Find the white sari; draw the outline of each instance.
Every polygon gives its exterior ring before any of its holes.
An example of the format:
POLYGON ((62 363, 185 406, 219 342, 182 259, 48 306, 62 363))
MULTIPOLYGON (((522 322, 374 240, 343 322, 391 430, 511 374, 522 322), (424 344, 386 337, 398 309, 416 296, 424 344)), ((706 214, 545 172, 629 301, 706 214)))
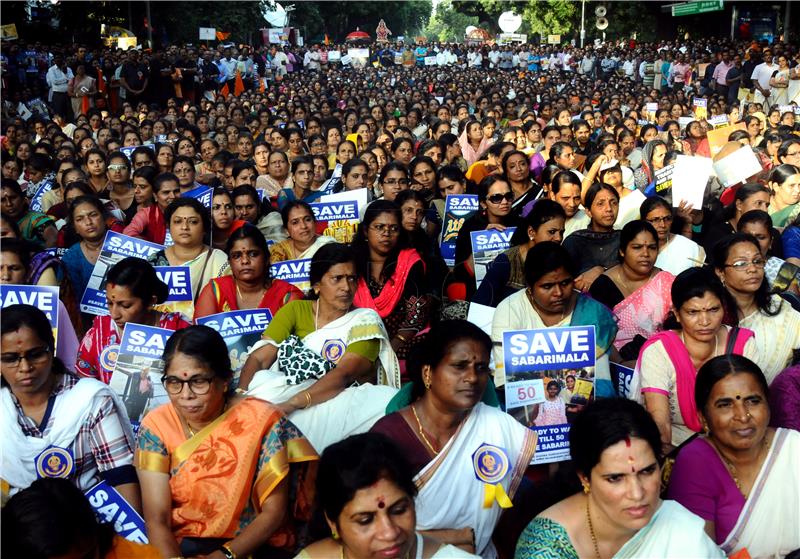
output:
MULTIPOLYGON (((302 341, 305 346, 319 355, 324 355, 324 348, 329 340, 343 343, 344 347, 356 342, 377 339, 380 343, 377 365, 376 384, 368 384, 347 388, 330 400, 294 412, 288 417, 303 433, 318 453, 322 453, 326 447, 351 435, 367 432, 377 420, 384 416, 386 407, 401 385, 398 360, 390 344, 384 325, 378 314, 370 309, 357 308, 342 317, 307 335, 302 341)), ((247 394, 275 404, 285 402, 295 395, 311 387, 316 380, 307 380, 297 385, 287 385, 285 374, 279 369, 277 360, 271 367, 257 372, 250 383, 247 394)), ((253 347, 251 352, 267 344, 278 346, 273 340, 261 340, 253 347)))
POLYGON ((770 450, 741 513, 733 529, 721 545, 722 550, 729 555, 745 548, 753 559, 763 558, 783 557, 792 551, 800 549, 800 477, 798 477, 798 462, 800 458, 800 432, 779 428, 776 432, 770 450))
POLYGON ((496 551, 491 541, 492 534, 503 509, 494 501, 489 509, 483 507, 484 483, 476 477, 473 462, 473 454, 484 444, 494 445, 503 449, 508 457, 508 472, 500 482, 509 498, 513 498, 527 467, 532 459, 536 445, 536 432, 526 428, 508 414, 479 402, 440 453, 417 474, 415 482, 419 490, 416 500, 417 530, 423 530, 474 528, 476 552, 485 558, 496 558, 496 551))

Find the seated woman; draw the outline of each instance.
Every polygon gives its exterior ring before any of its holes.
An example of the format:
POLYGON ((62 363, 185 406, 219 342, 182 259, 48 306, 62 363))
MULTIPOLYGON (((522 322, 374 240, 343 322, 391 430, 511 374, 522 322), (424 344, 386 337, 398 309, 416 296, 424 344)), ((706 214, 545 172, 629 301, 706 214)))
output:
POLYGON ((390 409, 400 409, 378 421, 371 430, 386 435, 397 443, 410 463, 419 492, 416 501, 418 530, 440 541, 468 548, 484 557, 495 557, 496 553, 491 537, 504 508, 508 508, 535 450, 536 434, 499 409, 481 403, 491 375, 490 360, 492 341, 480 328, 464 320, 442 321, 422 345, 416 348, 408 367, 413 381, 403 389, 392 403, 390 409), (505 467, 504 474, 491 481, 504 489, 497 502, 484 503, 484 482, 476 476, 490 474, 489 458, 505 467), (477 453, 483 456, 479 471, 474 470, 473 457, 477 453))
POLYGON ((562 206, 566 214, 564 238, 575 232, 587 228, 591 220, 582 205, 582 193, 581 180, 574 172, 561 170, 558 166, 548 164, 543 173, 542 179, 546 180, 550 174, 553 178, 549 183, 545 183, 548 197, 562 206))
POLYGON ((382 194, 382 199, 393 201, 399 193, 410 188, 410 183, 408 175, 408 170, 405 164, 397 160, 387 163, 381 170, 378 179, 382 194))
POLYGON ((791 362, 794 351, 800 347, 800 313, 777 295, 771 295, 765 275, 766 262, 757 239, 745 233, 737 233, 718 241, 711 256, 715 272, 736 304, 736 313, 739 325, 752 331, 759 358, 758 362, 768 384, 791 362))
POLYGON ((659 251, 655 266, 676 276, 685 270, 693 267, 702 266, 706 258, 706 252, 702 247, 692 240, 681 234, 672 234, 671 229, 674 218, 673 209, 670 203, 658 196, 653 196, 646 199, 639 208, 641 219, 651 224, 656 231, 658 236, 659 251))
POLYGON ((28 488, 14 495, 2 510, 2 527, 3 549, 12 550, 19 557, 38 558, 55 557, 91 557, 95 559, 121 559, 125 558, 160 559, 161 555, 153 546, 129 541, 116 532, 112 523, 100 523, 84 493, 64 478, 39 478, 28 488))
POLYGON ((191 324, 184 320, 179 313, 163 313, 151 308, 166 301, 169 289, 158 277, 152 265, 139 258, 128 257, 114 265, 108 272, 106 279, 106 298, 109 314, 95 317, 92 326, 83 337, 75 363, 75 371, 79 376, 95 378, 108 384, 113 373, 124 328, 127 323, 142 324, 176 331, 191 324))
POLYGON ((155 203, 147 207, 141 208, 122 232, 126 235, 135 237, 159 244, 164 244, 169 221, 165 219, 166 208, 180 195, 180 188, 178 179, 173 173, 161 173, 155 177, 153 185, 153 194, 155 198, 155 203))
POLYGON ((62 477, 71 481, 84 493, 102 480, 114 487, 135 509, 141 510, 138 480, 133 465, 134 438, 125 409, 106 385, 93 379, 77 379, 53 353, 55 342, 51 325, 42 311, 30 305, 9 305, 0 316, 0 334, 2 345, 0 363, 3 385, 0 391, 3 419, 0 429, 0 454, 2 458, 2 480, 4 498, 28 487, 39 477, 62 477))
POLYGON ((400 235, 402 218, 398 206, 393 202, 378 200, 368 205, 352 243, 358 274, 358 281, 353 304, 359 307, 375 310, 385 324, 393 348, 399 359, 405 359, 410 347, 422 340, 418 334, 428 326, 431 303, 425 280, 425 265, 415 249, 407 247, 406 237, 400 235))
POLYGON ((575 279, 575 287, 581 291, 588 291, 596 278, 616 264, 619 247, 619 231, 614 229, 619 207, 619 195, 614 187, 604 183, 594 183, 586 192, 584 200, 586 211, 590 218, 588 229, 575 231, 564 239, 563 245, 575 264, 578 275, 575 279))
POLYGON ((317 201, 325 192, 317 190, 313 190, 314 169, 314 164, 312 156, 308 155, 303 155, 293 159, 291 166, 292 174, 292 186, 281 190, 277 196, 277 206, 281 210, 285 207, 287 203, 295 201, 303 201, 309 203, 317 201))
POLYGON ((16 221, 23 238, 39 248, 48 248, 56 245, 58 232, 52 218, 40 212, 29 210, 29 201, 16 181, 3 178, 1 187, 2 193, 2 210, 7 216, 16 221))
MULTIPOLYGON (((768 180, 772 195, 769 206, 769 212, 773 220, 774 226, 782 228, 794 221, 800 213, 800 167, 787 164, 781 164, 771 170, 768 180)), ((798 149, 797 145, 794 149, 798 149)))
POLYGON ((620 233, 619 264, 606 271, 592 284, 588 294, 611 309, 619 327, 614 344, 624 360, 631 361, 636 359, 644 342, 661 327, 670 312, 670 289, 675 276, 654 266, 658 253, 658 238, 655 229, 647 221, 635 220, 625 225, 620 233))
POLYGON ((570 429, 570 448, 572 461, 583 489, 542 512, 528 524, 518 541, 515 559, 596 557, 631 558, 668 558, 681 559, 689 557, 724 558, 723 554, 705 533, 702 520, 674 501, 660 499, 661 471, 660 464, 661 450, 658 428, 649 415, 640 405, 628 400, 614 398, 596 400, 577 416, 570 429))
POLYGON ((142 485, 143 510, 149 541, 166 557, 187 556, 254 557, 288 557, 295 544, 295 519, 299 512, 307 512, 309 495, 305 492, 305 469, 319 458, 300 431, 274 406, 258 399, 232 397, 227 387, 233 374, 226 345, 219 333, 205 326, 190 326, 171 335, 162 354, 165 365, 162 381, 170 401, 147 414, 141 423, 135 460, 138 475, 142 485))
POLYGON ((303 294, 299 289, 288 282, 270 277, 270 252, 263 236, 257 228, 250 224, 246 224, 233 232, 228 239, 227 252, 231 274, 211 279, 202 290, 197 300, 195 311, 195 319, 217 313, 258 308, 268 308, 274 317, 278 310, 290 301, 304 298, 303 294))
POLYGON ((281 214, 276 211, 272 211, 269 200, 262 201, 256 189, 249 185, 243 185, 234 188, 231 194, 237 219, 248 222, 256 226, 268 241, 278 242, 287 238, 281 219, 281 214))
POLYGON ((512 188, 515 198, 512 204, 512 214, 519 216, 525 216, 529 212, 533 202, 541 195, 542 190, 533 179, 530 169, 528 156, 523 151, 513 150, 504 154, 501 163, 502 175, 512 188))
POLYGON ((553 242, 541 242, 528 251, 524 268, 526 288, 511 295, 498 304, 492 324, 492 339, 496 346, 494 355, 496 366, 494 381, 497 386, 505 385, 502 348, 503 334, 506 330, 521 330, 554 327, 595 325, 595 396, 606 397, 615 393, 610 380, 609 356, 617 331, 617 325, 610 311, 602 304, 575 290, 574 286, 575 276, 574 265, 569 255, 563 247, 553 242))
POLYGON ((332 535, 309 546, 300 552, 296 559, 328 559, 334 557, 346 557, 350 559, 372 559, 376 554, 388 558, 451 559, 465 559, 478 557, 453 546, 443 544, 418 532, 414 499, 417 494, 411 466, 401 449, 391 439, 376 433, 368 433, 350 437, 327 448, 320 459, 316 485, 316 499, 332 535))
POLYGON ((706 521, 706 530, 729 557, 744 549, 752 557, 785 557, 800 548, 800 479, 797 475, 797 457, 800 453, 800 433, 791 429, 771 428, 767 381, 758 366, 748 359, 737 355, 724 355, 710 360, 698 372, 695 388, 695 397, 703 426, 704 435, 692 441, 680 450, 671 474, 668 495, 706 521))
POLYGON ((285 228, 289 238, 275 243, 270 248, 270 262, 275 263, 290 260, 308 259, 312 258, 318 249, 324 245, 336 241, 331 237, 317 234, 317 222, 311 207, 307 202, 300 200, 294 200, 286 203, 280 213, 285 228))
POLYGON ((399 366, 381 318, 373 310, 353 307, 357 276, 354 252, 348 247, 335 242, 321 248, 312 259, 310 271, 311 300, 291 301, 277 313, 263 334, 264 339, 253 347, 241 373, 240 387, 249 394, 277 404, 308 437, 315 449, 319 451, 349 435, 368 430, 376 420, 383 416, 386 405, 400 386, 399 366), (357 380, 361 386, 352 386, 357 380))
POLYGON ((150 255, 147 260, 155 266, 188 266, 190 270, 191 288, 193 299, 191 307, 185 313, 189 319, 193 318, 194 304, 199 296, 201 290, 211 279, 230 274, 228 258, 224 252, 207 246, 204 242, 211 228, 209 212, 200 201, 193 198, 177 198, 167 208, 164 215, 174 244, 150 255))
POLYGON ((233 199, 230 192, 224 187, 219 186, 214 189, 212 197, 211 215, 212 235, 212 248, 220 250, 225 250, 229 236, 234 231, 247 222, 235 218, 233 199))
POLYGON ((559 204, 551 200, 543 199, 537 201, 524 219, 524 226, 518 227, 511 239, 511 248, 497 256, 488 268, 485 277, 471 301, 495 308, 505 298, 521 289, 525 286, 524 265, 528 251, 539 242, 550 241, 558 243, 562 241, 565 228, 566 214, 559 204))
POLYGON ((673 282, 671 289, 672 314, 663 325, 663 330, 649 338, 642 348, 631 383, 630 394, 633 399, 642 399, 657 424, 666 450, 676 447, 701 430, 693 395, 697 370, 707 361, 718 355, 734 353, 753 359, 758 354, 752 331, 741 328, 729 328, 722 323, 727 315, 736 323, 735 316, 728 307, 729 296, 717 277, 710 270, 692 268, 678 275, 673 282))
POLYGON ((425 280, 432 296, 438 299, 441 298, 441 290, 449 271, 440 251, 439 240, 428 235, 423 227, 424 223, 425 209, 427 203, 423 195, 420 191, 409 189, 398 194, 394 201, 400 209, 403 233, 408 239, 408 245, 416 250, 425 264, 425 280))
POLYGON ((736 190, 734 202, 722 208, 715 220, 712 216, 710 225, 706 228, 704 227, 703 236, 704 244, 707 252, 711 252, 715 243, 738 230, 738 223, 743 214, 752 210, 768 211, 771 193, 770 189, 759 183, 745 183, 736 190))

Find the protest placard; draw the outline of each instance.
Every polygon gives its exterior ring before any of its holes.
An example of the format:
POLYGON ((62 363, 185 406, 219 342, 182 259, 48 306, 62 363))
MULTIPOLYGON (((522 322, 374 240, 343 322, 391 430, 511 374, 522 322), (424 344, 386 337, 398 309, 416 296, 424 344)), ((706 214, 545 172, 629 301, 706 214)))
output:
POLYGON ((33 194, 30 200, 29 205, 30 210, 38 212, 42 212, 42 199, 45 194, 53 189, 54 185, 54 179, 50 178, 46 178, 35 185, 33 194))
POLYGON ((445 206, 445 215, 443 220, 440 244, 441 255, 448 266, 453 267, 455 263, 455 250, 458 234, 465 221, 479 209, 479 201, 477 195, 469 194, 461 195, 450 195, 446 197, 445 206))
POLYGON ((692 102, 694 116, 695 120, 704 120, 708 117, 707 104, 707 98, 695 98, 692 102))
POLYGON ((536 430, 538 437, 533 465, 570 459, 569 436, 570 423, 575 416, 592 398, 594 381, 595 353, 595 326, 574 326, 570 327, 507 331, 503 333, 503 366, 505 373, 505 395, 507 412, 527 427, 536 430))
POLYGON ((229 354, 234 377, 230 385, 231 390, 238 386, 238 381, 241 369, 245 362, 251 348, 261 337, 272 319, 272 313, 267 309, 247 309, 215 314, 196 319, 197 324, 208 326, 219 332, 225 341, 229 354))
POLYGON ((656 114, 658 110, 658 102, 649 102, 645 104, 645 109, 644 113, 647 121, 652 122, 656 121, 656 114))
POLYGON ((736 124, 724 126, 707 131, 707 137, 709 145, 711 157, 713 157, 719 153, 722 148, 728 141, 730 134, 737 130, 747 130, 744 121, 736 124))
POLYGON ((489 266, 494 260, 496 256, 510 247, 510 240, 516 228, 510 227, 502 231, 493 229, 474 231, 470 233, 473 261, 473 265, 476 283, 476 288, 479 288, 489 266))
POLYGON ((671 191, 672 185, 672 180, 674 168, 674 164, 670 164, 658 170, 656 170, 654 174, 655 178, 655 195, 663 196, 671 191))
POLYGON ((80 312, 96 315, 104 315, 108 314, 105 291, 106 287, 106 276, 112 266, 127 257, 134 257, 144 259, 164 248, 162 245, 131 237, 111 231, 107 231, 100 253, 80 302, 80 312))
POLYGON ((274 279, 280 279, 293 285, 302 291, 307 292, 310 288, 310 271, 311 259, 298 259, 296 260, 289 260, 271 264, 270 269, 270 276, 274 279))
POLYGON ((191 278, 190 268, 187 266, 156 266, 155 270, 158 276, 168 287, 168 297, 164 302, 158 305, 154 305, 154 308, 162 312, 178 312, 183 314, 190 322, 194 312, 194 296, 191 278))
POLYGON ((54 339, 57 343, 58 337, 59 289, 59 287, 55 286, 21 285, 5 284, 0 286, 0 307, 3 308, 16 304, 22 304, 34 306, 45 313, 52 329, 54 339))
POLYGON ((124 328, 114 370, 108 386, 119 396, 125 407, 134 430, 137 431, 141 420, 148 411, 168 402, 168 396, 161 382, 164 369, 162 355, 167 341, 174 331, 172 330, 132 323, 127 323, 124 328))
POLYGON ((744 146, 718 160, 713 163, 713 171, 719 179, 723 186, 728 187, 746 180, 762 171, 762 168, 755 154, 750 146, 744 146))
POLYGON ((322 234, 332 237, 338 242, 347 244, 351 242, 359 225, 361 212, 367 203, 367 189, 359 189, 322 196, 319 201, 310 205, 317 221, 328 223, 322 234))
POLYGON ((110 486, 106 481, 102 481, 86 491, 85 495, 96 516, 100 523, 112 525, 116 533, 127 540, 138 543, 145 544, 149 543, 146 533, 146 527, 143 519, 115 488, 110 486))
POLYGON ((678 207, 681 202, 687 202, 690 209, 702 209, 704 195, 709 178, 712 172, 712 162, 711 158, 695 156, 678 155, 675 162, 672 177, 672 197, 673 207, 678 207))
POLYGON ((631 398, 630 387, 634 372, 634 369, 630 368, 618 363, 610 362, 610 373, 612 384, 618 397, 631 398))

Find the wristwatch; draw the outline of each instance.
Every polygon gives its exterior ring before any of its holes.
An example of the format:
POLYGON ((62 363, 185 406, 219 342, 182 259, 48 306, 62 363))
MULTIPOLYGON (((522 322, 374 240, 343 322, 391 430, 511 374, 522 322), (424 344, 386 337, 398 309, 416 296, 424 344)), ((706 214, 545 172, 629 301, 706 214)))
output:
POLYGON ((224 543, 218 550, 222 552, 226 559, 237 559, 237 557, 230 547, 229 543, 224 543))

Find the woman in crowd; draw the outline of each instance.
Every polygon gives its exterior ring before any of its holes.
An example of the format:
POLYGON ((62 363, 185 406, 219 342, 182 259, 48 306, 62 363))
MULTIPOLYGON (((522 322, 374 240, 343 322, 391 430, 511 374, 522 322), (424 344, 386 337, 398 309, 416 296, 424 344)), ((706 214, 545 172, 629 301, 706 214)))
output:
POLYGON ((270 250, 270 261, 274 263, 290 260, 311 259, 319 248, 335 240, 330 237, 317 234, 317 222, 311 207, 306 201, 296 200, 287 203, 281 211, 281 217, 285 228, 288 233, 288 239, 273 244, 270 250))
POLYGON ((114 265, 107 273, 105 294, 109 314, 95 317, 91 326, 82 339, 74 367, 79 376, 95 378, 108 384, 111 378, 119 351, 121 338, 126 324, 131 323, 173 330, 184 328, 190 325, 179 313, 163 313, 153 308, 166 300, 169 288, 158 277, 153 267, 142 258, 128 257, 114 265))
POLYGON ((640 167, 634 171, 634 182, 637 189, 644 191, 655 179, 655 172, 664 167, 664 159, 668 150, 666 143, 659 139, 648 141, 642 150, 642 163, 640 167))
MULTIPOLYGON (((741 216, 737 223, 737 232, 752 235, 758 242, 762 256, 766 259, 768 266, 773 258, 777 261, 782 260, 783 252, 779 241, 780 235, 774 227, 771 218, 767 212, 762 210, 750 210, 741 216)), ((768 281, 773 281, 776 279, 768 277, 768 281)))
POLYGON ((772 195, 769 206, 769 212, 776 227, 782 228, 793 221, 800 213, 800 169, 793 165, 784 164, 776 166, 770 173, 768 179, 772 195))
POLYGON ((420 191, 427 200, 431 200, 436 190, 436 164, 428 157, 420 155, 413 159, 409 165, 410 189, 420 191))
POLYGON ((595 395, 605 396, 614 394, 610 382, 609 356, 617 331, 617 326, 611 312, 601 304, 574 289, 575 278, 574 263, 564 248, 553 242, 543 242, 537 244, 527 252, 524 269, 526 288, 511 295, 498 304, 492 324, 492 338, 495 343, 495 383, 499 386, 505 384, 505 372, 501 365, 503 361, 502 347, 503 333, 508 330, 518 330, 572 326, 595 326, 595 380, 595 395))
POLYGON ((84 168, 87 174, 89 184, 98 195, 104 195, 107 191, 108 182, 106 160, 106 156, 104 152, 97 148, 92 148, 85 153, 84 158, 84 168))
POLYGON ((507 297, 525 287, 524 265, 528 251, 539 242, 548 241, 561 243, 564 232, 566 214, 559 204, 551 200, 544 199, 536 202, 531 210, 524 219, 524 225, 517 229, 511 240, 511 248, 497 256, 489 268, 480 286, 472 298, 472 302, 494 307, 507 297))
POLYGON ((266 199, 262 202, 257 190, 250 185, 243 185, 234 188, 231 194, 237 219, 250 223, 256 226, 266 239, 275 242, 286 239, 286 234, 282 222, 280 213, 271 209, 270 202, 266 199))
POLYGON ((736 233, 718 242, 712 254, 712 260, 716 274, 736 304, 735 309, 739 325, 753 332, 760 367, 769 384, 791 362, 794 351, 800 347, 800 314, 777 295, 771 295, 765 275, 766 260, 757 239, 745 233, 736 233))
POLYGON ((501 167, 503 176, 510 185, 515 198, 512 204, 512 212, 519 216, 526 215, 530 210, 533 201, 536 200, 541 193, 541 189, 534 183, 530 173, 528 157, 521 151, 514 150, 506 153, 503 157, 501 167))
POLYGON ((585 198, 586 212, 591 219, 587 229, 575 231, 564 239, 563 245, 572 258, 576 266, 578 274, 575 287, 582 291, 588 291, 597 277, 616 263, 620 239, 620 231, 614 229, 619 207, 619 195, 613 186, 603 183, 595 183, 586 191, 585 198))
POLYGON ((175 157, 174 150, 170 144, 157 144, 156 153, 156 161, 159 173, 173 173, 173 164, 175 157))
POLYGON ((49 248, 56 245, 58 233, 52 218, 44 214, 29 209, 29 202, 18 183, 10 179, 3 178, 0 186, 2 194, 0 205, 4 214, 15 221, 24 239, 32 243, 39 248, 49 248))
POLYGON ((77 379, 54 354, 55 341, 50 323, 43 311, 29 305, 9 305, 0 316, 0 335, 2 343, 0 366, 3 381, 0 396, 4 418, 0 440, 4 493, 12 495, 28 487, 39 477, 63 477, 69 479, 84 493, 102 480, 114 487, 135 509, 141 510, 139 486, 133 464, 134 439, 126 412, 116 397, 106 385, 93 379, 77 379))
POLYGON ((581 180, 575 173, 568 171, 562 171, 559 166, 549 165, 543 169, 542 178, 543 184, 547 184, 547 193, 549 198, 562 206, 566 215, 564 238, 568 237, 573 232, 587 228, 590 223, 590 218, 582 205, 582 197, 581 180), (548 176, 552 176, 552 180, 548 182, 548 176))
POLYGON ((246 223, 241 220, 234 219, 235 215, 234 210, 233 199, 230 192, 221 185, 213 189, 211 211, 212 239, 212 248, 220 250, 225 250, 229 236, 234 231, 246 223))
POLYGON ((425 265, 416 249, 407 247, 406 236, 401 234, 402 215, 396 204, 388 201, 376 201, 368 206, 352 242, 359 277, 353 303, 359 307, 375 310, 384 322, 390 337, 392 347, 400 359, 404 359, 412 346, 421 340, 416 336, 428 326, 431 302, 427 293, 425 277, 425 265))
POLYGON ((296 559, 327 559, 331 557, 346 557, 350 559, 370 559, 377 555, 389 558, 413 557, 420 559, 468 559, 476 556, 417 532, 417 517, 414 499, 417 494, 412 469, 405 455, 395 443, 381 434, 370 433, 352 436, 327 448, 320 460, 316 486, 316 499, 332 535, 307 547, 298 555, 296 559))
POLYGON ((570 449, 573 463, 583 490, 557 503, 534 518, 519 538, 515 559, 596 557, 631 558, 679 558, 691 557, 720 558, 725 557, 705 533, 702 520, 674 501, 662 501, 659 495, 661 478, 659 430, 647 412, 639 405, 628 400, 612 398, 595 401, 576 417, 570 431, 570 449))
MULTIPOLYGON (((701 429, 694 400, 694 390, 696 373, 702 365, 715 356, 733 353, 751 358, 757 358, 757 348, 752 331, 738 327, 732 328, 722 324, 727 313, 730 317, 729 297, 719 280, 711 271, 701 268, 683 271, 676 277, 671 288, 672 316, 664 323, 662 331, 650 337, 641 349, 631 384, 632 397, 642 399, 658 426, 665 451, 677 447, 701 429)), ((732 321, 736 325, 735 315, 732 321)))
POLYGON ((136 207, 140 209, 149 207, 155 204, 154 185, 157 172, 154 167, 147 166, 134 170, 132 179, 134 200, 136 207))
POLYGON ((796 458, 800 452, 800 433, 794 430, 770 427, 769 393, 764 375, 753 361, 737 355, 724 355, 710 360, 698 372, 694 395, 705 434, 686 445, 679 453, 671 475, 668 495, 706 521, 706 531, 729 557, 743 550, 751 557, 785 557, 800 548, 800 506, 800 482, 796 473, 796 458))
POLYGON ((318 457, 302 434, 275 405, 253 398, 236 398, 229 392, 228 384, 233 374, 227 348, 220 334, 206 326, 190 326, 171 335, 162 354, 165 365, 162 381, 170 401, 147 414, 140 427, 135 462, 142 488, 143 510, 149 540, 164 556, 289 557, 296 542, 294 516, 308 506, 305 471, 318 457))
POLYGON ((178 198, 169 205, 164 214, 174 244, 156 252, 148 257, 148 261, 155 266, 185 266, 189 267, 193 300, 190 308, 185 309, 188 319, 193 317, 194 307, 201 290, 211 279, 230 274, 227 255, 222 251, 206 246, 205 240, 211 228, 209 212, 200 201, 193 198, 178 198))
POLYGON ((466 321, 442 321, 418 349, 408 367, 413 381, 404 387, 389 407, 396 410, 379 421, 372 430, 386 435, 395 441, 409 460, 419 492, 417 499, 417 528, 440 541, 468 548, 483 557, 494 557, 496 552, 490 538, 504 508, 508 508, 535 450, 535 435, 509 415, 480 401, 487 390, 491 391, 489 363, 493 341, 480 328, 466 321), (491 484, 501 484, 503 491, 497 502, 484 503, 478 496, 484 491, 484 482, 477 478, 472 457, 478 454, 479 475, 491 477, 491 484), (495 478, 502 463, 504 474, 495 478), (446 498, 448 507, 440 506, 446 498))
POLYGON ((226 248, 231 274, 211 279, 203 288, 197 299, 195 311, 195 319, 222 312, 259 308, 269 309, 273 316, 289 301, 303 298, 303 292, 288 282, 270 277, 270 253, 263 235, 252 224, 245 224, 233 232, 228 239, 226 248))
POLYGON ((480 159, 491 144, 491 141, 484 136, 480 121, 475 120, 468 120, 458 138, 462 156, 466 162, 468 168, 480 159))
POLYGON ((611 309, 619 328, 614 344, 624 360, 632 361, 637 358, 642 345, 651 335, 658 331, 670 312, 670 290, 675 277, 670 273, 659 270, 655 265, 658 252, 658 237, 654 227, 645 221, 635 220, 624 226, 620 235, 619 264, 609 269, 596 279, 589 291, 591 296, 611 309))
POLYGON ((744 213, 753 210, 759 210, 768 211, 771 199, 771 190, 759 183, 745 183, 737 189, 733 203, 723 208, 721 218, 712 223, 704 233, 706 251, 711 252, 715 243, 727 236, 736 232, 738 221, 744 213))
POLYGON ((385 407, 400 385, 399 366, 381 318, 374 310, 352 307, 357 283, 355 254, 350 248, 338 243, 331 243, 320 248, 312 259, 310 273, 312 292, 308 300, 290 302, 276 314, 263 335, 263 340, 253 347, 241 373, 240 386, 250 394, 274 403, 293 420, 320 453, 331 444, 352 434, 368 430, 376 420, 384 415, 385 407), (362 382, 360 386, 350 386, 355 382, 362 382))
POLYGON ((657 233, 658 237, 658 257, 655 264, 658 268, 676 275, 692 267, 702 266, 706 258, 706 252, 702 247, 692 240, 681 234, 672 234, 671 229, 674 218, 673 209, 670 203, 658 196, 651 196, 640 205, 640 213, 641 219, 651 224, 657 233))
POLYGON ((550 148, 557 142, 561 141, 561 134, 557 126, 546 126, 542 131, 543 144, 542 149, 531 156, 530 161, 530 168, 531 174, 536 181, 540 181, 541 177, 541 173, 550 158, 550 148))
POLYGON ((279 209, 283 209, 287 204, 293 201, 303 201, 309 203, 317 201, 325 192, 313 190, 314 170, 313 158, 310 156, 300 156, 293 159, 291 166, 292 172, 292 186, 281 190, 277 197, 277 204, 279 209))
POLYGON ((145 207, 141 208, 122 232, 126 235, 135 237, 158 244, 164 244, 167 231, 167 223, 163 214, 169 205, 180 196, 180 187, 177 177, 171 173, 162 173, 155 177, 153 185, 153 195, 155 199, 155 203, 145 207))
POLYGON ((262 175, 257 178, 256 185, 257 188, 265 190, 270 199, 276 198, 282 189, 291 188, 293 183, 289 171, 290 170, 288 157, 284 151, 273 151, 269 154, 268 163, 268 173, 266 176, 262 175))
POLYGON ((379 182, 383 195, 383 199, 393 202, 399 192, 410 188, 410 184, 407 167, 402 163, 398 161, 391 161, 382 168, 379 177, 379 182))

